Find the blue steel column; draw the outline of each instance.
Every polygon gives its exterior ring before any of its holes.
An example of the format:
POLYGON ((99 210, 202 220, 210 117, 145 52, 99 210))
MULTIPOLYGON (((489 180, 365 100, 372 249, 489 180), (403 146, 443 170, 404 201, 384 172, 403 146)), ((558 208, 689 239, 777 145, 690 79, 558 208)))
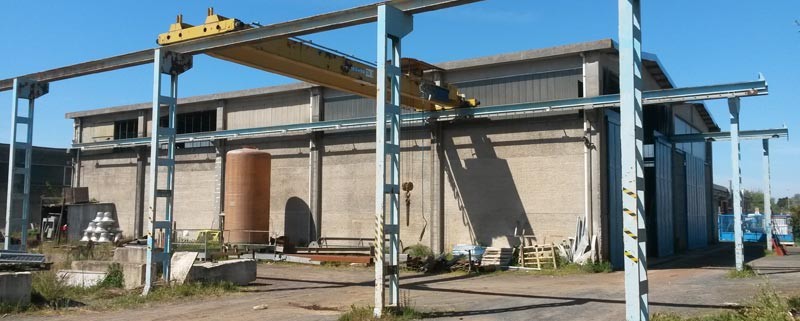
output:
POLYGON ((623 222, 625 267, 626 320, 648 320, 649 317, 645 217, 644 209, 643 144, 642 76, 640 0, 619 0, 619 7, 620 107, 620 122, 622 177, 623 213, 612 213, 612 215, 623 215, 623 222))
POLYGON ((170 280, 171 244, 173 216, 174 182, 175 163, 176 119, 178 75, 184 72, 192 67, 192 57, 155 49, 154 54, 153 103, 151 111, 151 138, 149 195, 147 245, 147 258, 145 287, 142 294, 147 295, 151 290, 154 280, 154 263, 161 263, 163 267, 163 277, 168 285, 170 280), (170 75, 170 87, 168 96, 161 95, 162 79, 162 74, 170 75), (159 254, 156 247, 155 236, 157 230, 161 230, 164 238, 163 248, 159 254), (158 182, 158 172, 161 167, 166 168, 166 179, 164 188, 160 190, 158 182), (161 106, 167 106, 167 127, 160 127, 161 106), (164 220, 158 220, 158 198, 164 198, 163 214, 164 220), (166 157, 159 157, 159 142, 166 142, 167 152, 166 157))
POLYGON ((734 216, 734 231, 735 253, 735 266, 738 271, 742 271, 744 262, 743 247, 742 214, 741 176, 740 159, 739 124, 740 98, 729 98, 728 100, 730 115, 730 129, 731 145, 732 189, 734 216))
POLYGON ((769 138, 762 139, 763 151, 764 193, 764 227, 766 234, 767 251, 773 251, 772 240, 772 222, 771 199, 771 179, 769 153, 769 138))
POLYGON ((20 245, 16 250, 25 251, 27 243, 27 233, 30 208, 30 194, 32 159, 33 137, 34 103, 35 99, 48 93, 50 85, 46 84, 19 78, 13 80, 12 96, 11 127, 9 147, 8 178, 6 205, 6 216, 4 236, 4 250, 12 250, 11 237, 13 225, 20 225, 20 245), (12 215, 16 199, 22 200, 21 216, 17 224, 13 223, 12 215), (28 99, 28 110, 25 116, 19 116, 19 99, 28 99), (26 125, 26 142, 17 142, 18 132, 20 123, 26 125), (24 164, 22 168, 16 166, 16 149, 24 149, 24 164), (17 175, 23 175, 23 187, 21 192, 16 192, 15 179, 17 175))
POLYGON ((375 188, 376 224, 374 247, 375 273, 375 304, 373 315, 380 317, 384 307, 384 285, 388 275, 389 291, 389 306, 397 307, 399 303, 399 219, 399 197, 400 115, 401 39, 412 30, 413 20, 411 16, 389 5, 380 5, 378 10, 377 58, 376 133, 376 184, 375 188), (389 264, 384 264, 386 233, 389 238, 389 264), (389 180, 387 184, 386 158, 390 159, 389 180), (386 123, 388 119, 390 138, 386 137, 386 123), (389 208, 387 213, 386 202, 387 194, 389 199, 389 208), (384 224, 388 213, 389 224, 384 224))

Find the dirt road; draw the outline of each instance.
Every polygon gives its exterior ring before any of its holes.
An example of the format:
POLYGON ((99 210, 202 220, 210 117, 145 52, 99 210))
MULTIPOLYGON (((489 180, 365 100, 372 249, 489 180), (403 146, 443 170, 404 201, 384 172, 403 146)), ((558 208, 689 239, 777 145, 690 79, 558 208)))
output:
MULTIPOLYGON (((440 275, 404 274, 401 282, 404 296, 417 310, 427 312, 426 318, 438 320, 621 320, 624 315, 623 272, 552 277, 531 275, 517 272, 504 272, 473 276, 448 274, 440 275)), ((156 304, 131 310, 104 312, 73 311, 58 315, 11 316, 13 320, 137 321, 162 320, 334 320, 352 305, 371 305, 373 296, 373 271, 368 268, 337 268, 273 264, 259 264, 258 280, 243 292, 216 298, 207 298, 171 304, 156 304), (253 310, 254 306, 267 304, 268 309, 253 310)), ((702 314, 729 308, 734 303, 746 301, 756 293, 759 287, 768 282, 780 291, 800 294, 800 251, 793 256, 781 257, 767 256, 750 262, 764 276, 759 278, 731 279, 726 276, 733 259, 731 246, 723 246, 653 266, 649 272, 651 312, 675 312, 683 314, 702 314)), ((750 252, 759 255, 759 249, 754 247, 750 252)))

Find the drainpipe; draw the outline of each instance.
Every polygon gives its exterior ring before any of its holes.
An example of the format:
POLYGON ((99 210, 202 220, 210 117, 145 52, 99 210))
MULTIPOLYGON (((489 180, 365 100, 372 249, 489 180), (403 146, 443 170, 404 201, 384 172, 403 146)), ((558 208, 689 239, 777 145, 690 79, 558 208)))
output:
MULTIPOLYGON (((584 212, 585 225, 587 233, 587 240, 592 247, 595 245, 592 243, 594 222, 593 218, 592 189, 592 149, 594 145, 592 143, 592 128, 591 123, 587 115, 587 111, 584 109, 583 116, 584 144, 584 212)), ((587 78, 586 71, 586 59, 585 54, 581 53, 582 63, 582 96, 586 97, 587 78)), ((594 261, 596 249, 592 248, 593 252, 591 256, 594 261)))

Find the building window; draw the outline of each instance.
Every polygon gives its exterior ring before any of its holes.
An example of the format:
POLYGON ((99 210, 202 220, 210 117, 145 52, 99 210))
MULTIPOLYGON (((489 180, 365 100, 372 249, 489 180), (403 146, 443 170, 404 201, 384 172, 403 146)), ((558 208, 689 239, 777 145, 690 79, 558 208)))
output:
POLYGON ((619 76, 608 69, 604 69, 603 75, 602 88, 602 95, 619 94, 620 92, 619 76))
MULTIPOLYGON (((177 114, 175 117, 175 128, 177 134, 183 134, 216 131, 216 110, 210 110, 208 111, 203 111, 177 114)), ((211 141, 203 141, 199 142, 181 143, 176 144, 176 148, 183 148, 206 147, 212 146, 211 141)), ((159 122, 161 127, 168 127, 168 120, 167 116, 161 116, 159 122)))
MULTIPOLYGON (((216 131, 216 110, 211 110, 209 111, 205 111, 176 114, 175 124, 176 132, 178 134, 205 132, 216 131)), ((168 127, 168 120, 167 116, 162 116, 160 119, 160 127, 168 127)))
POLYGON ((135 138, 138 137, 138 119, 129 119, 127 120, 120 120, 114 122, 114 140, 135 138))

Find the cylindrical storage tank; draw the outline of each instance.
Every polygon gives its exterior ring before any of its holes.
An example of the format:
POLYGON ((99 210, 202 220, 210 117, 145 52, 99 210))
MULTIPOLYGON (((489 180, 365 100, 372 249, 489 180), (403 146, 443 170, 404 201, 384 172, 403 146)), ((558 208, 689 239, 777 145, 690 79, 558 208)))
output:
POLYGON ((235 243, 245 243, 256 244, 267 243, 269 238, 269 220, 270 198, 271 158, 269 153, 252 148, 243 148, 228 152, 225 169, 225 193, 224 204, 225 222, 224 226, 226 242, 235 243))

